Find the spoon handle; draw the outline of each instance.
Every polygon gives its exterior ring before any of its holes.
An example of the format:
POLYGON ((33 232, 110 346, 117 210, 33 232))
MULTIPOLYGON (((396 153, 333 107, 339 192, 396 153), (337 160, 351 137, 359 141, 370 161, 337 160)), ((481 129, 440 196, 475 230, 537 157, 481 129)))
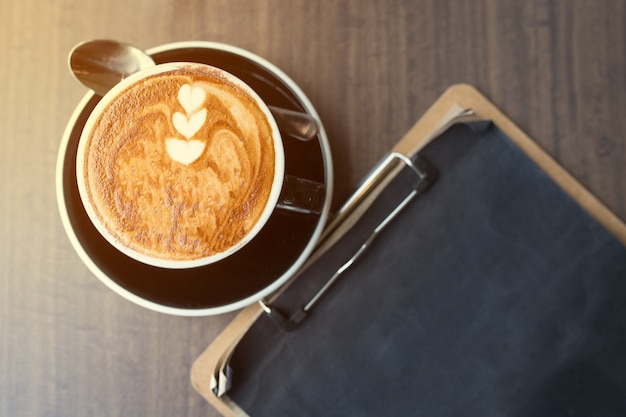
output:
POLYGON ((281 130, 284 133, 296 139, 303 141, 309 141, 315 137, 319 131, 319 125, 316 119, 305 113, 285 109, 273 106, 268 106, 281 130))

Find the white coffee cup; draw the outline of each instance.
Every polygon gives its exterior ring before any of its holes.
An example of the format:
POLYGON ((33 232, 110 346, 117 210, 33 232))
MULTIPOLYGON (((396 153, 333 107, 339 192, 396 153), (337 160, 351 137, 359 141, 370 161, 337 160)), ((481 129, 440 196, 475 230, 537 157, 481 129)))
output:
MULTIPOLYGON (((101 235, 118 250, 131 258, 150 265, 166 268, 190 268, 210 264, 226 258, 239 250, 252 240, 263 228, 274 211, 278 207, 306 213, 315 211, 316 194, 323 194, 323 185, 306 180, 285 176, 285 159, 282 136, 276 122, 269 108, 252 88, 230 73, 204 64, 178 62, 158 65, 130 76, 118 84, 106 94, 96 106, 86 122, 79 141, 76 164, 77 181, 81 200, 89 218, 101 235), (178 71, 196 71, 210 73, 223 78, 228 84, 240 89, 251 99, 267 121, 273 152, 273 172, 266 200, 257 218, 241 237, 232 244, 206 255, 183 258, 166 253, 162 256, 145 250, 127 238, 130 233, 124 234, 111 225, 111 219, 101 215, 101 206, 92 197, 93 182, 88 179, 89 164, 93 164, 94 153, 90 151, 90 139, 93 131, 101 128, 100 123, 102 114, 116 104, 119 96, 123 93, 142 84, 149 78, 178 71), (295 200, 288 196, 298 196, 295 200)), ((175 115, 168 119, 177 131, 169 138, 165 139, 165 144, 163 148, 174 161, 179 164, 182 171, 192 166, 206 148, 206 143, 194 138, 193 130, 207 122, 200 123, 196 103, 193 103, 195 93, 199 91, 191 84, 183 93, 183 86, 178 91, 178 100, 184 109, 170 109, 170 114, 175 115), (176 118, 179 113, 178 124, 176 118)), ((137 198, 141 199, 142 195, 138 193, 137 198)), ((159 210, 158 204, 154 209, 159 210)))

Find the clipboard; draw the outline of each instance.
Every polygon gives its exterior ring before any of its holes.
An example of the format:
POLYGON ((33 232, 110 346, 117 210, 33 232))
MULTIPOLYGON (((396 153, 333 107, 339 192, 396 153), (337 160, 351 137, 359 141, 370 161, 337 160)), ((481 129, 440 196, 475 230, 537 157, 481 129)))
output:
MULTIPOLYGON (((421 204, 413 202, 413 197, 429 192, 429 186, 437 187, 437 170, 417 158, 428 146, 453 126, 461 124, 471 125, 478 129, 484 129, 486 121, 495 126, 559 188, 604 230, 608 231, 618 244, 618 257, 626 242, 626 225, 590 193, 482 95, 469 85, 455 85, 448 89, 400 140, 363 181, 353 195, 340 209, 328 225, 317 250, 301 273, 276 294, 241 311, 216 339, 196 360, 191 371, 191 378, 194 388, 224 416, 247 416, 249 412, 230 396, 229 389, 234 376, 230 374, 230 362, 240 342, 260 319, 269 317, 287 332, 305 319, 307 314, 334 284, 333 278, 311 287, 320 289, 312 292, 312 297, 307 299, 303 308, 287 311, 288 302, 281 301, 281 296, 291 290, 292 285, 304 279, 303 274, 322 258, 333 253, 334 249, 351 231, 361 229, 363 219, 379 200, 389 200, 385 194, 397 180, 402 184, 409 183, 407 187, 411 192, 403 192, 391 205, 393 209, 385 208, 364 236, 356 236, 358 243, 351 251, 355 254, 365 253, 371 237, 376 235, 403 212, 404 204, 421 204), (410 179, 404 180, 407 165, 410 179)), ((359 257, 352 256, 331 267, 348 269, 359 257)), ((388 411, 394 410, 394 401, 388 401, 382 406, 388 411)), ((341 274, 330 274, 336 279, 341 279, 341 274)), ((615 274, 620 275, 623 270, 619 268, 615 274)), ((374 386, 381 381, 372 381, 374 386)))

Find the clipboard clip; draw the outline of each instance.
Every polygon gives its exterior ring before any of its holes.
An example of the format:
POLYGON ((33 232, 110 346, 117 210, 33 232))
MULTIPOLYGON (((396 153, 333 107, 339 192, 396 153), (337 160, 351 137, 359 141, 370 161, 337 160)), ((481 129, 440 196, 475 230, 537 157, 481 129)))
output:
POLYGON ((436 170, 418 154, 410 158, 398 152, 390 152, 372 171, 353 196, 340 210, 335 217, 336 221, 331 221, 312 260, 303 269, 315 268, 316 262, 325 262, 324 255, 331 248, 343 247, 347 246, 353 250, 347 259, 343 258, 334 272, 314 295, 293 313, 287 314, 264 299, 259 301, 261 307, 268 316, 286 330, 294 330, 305 318, 344 273, 362 257, 380 234, 417 196, 422 194, 436 179, 436 170), (357 230, 356 245, 354 235, 348 244, 341 240, 353 230, 357 230), (393 196, 388 194, 389 189, 393 192, 393 196))

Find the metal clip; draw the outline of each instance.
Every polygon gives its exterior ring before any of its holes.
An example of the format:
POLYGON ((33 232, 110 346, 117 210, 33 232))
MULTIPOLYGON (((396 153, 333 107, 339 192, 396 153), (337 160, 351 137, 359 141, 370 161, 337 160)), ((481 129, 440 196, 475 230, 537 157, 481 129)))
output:
MULTIPOLYGON (((337 281, 366 251, 383 230, 392 222, 407 205, 428 188, 436 176, 434 169, 420 157, 416 156, 412 159, 400 153, 390 153, 374 170, 369 177, 370 181, 363 184, 355 194, 358 198, 350 202, 349 207, 342 208, 347 214, 358 213, 353 215, 362 218, 375 201, 382 198, 382 190, 387 187, 393 187, 392 181, 402 172, 408 172, 412 178, 408 194, 403 197, 400 202, 387 213, 349 259, 338 268, 313 297, 300 308, 290 314, 286 314, 265 300, 261 300, 260 304, 265 313, 282 327, 288 330, 294 329, 308 314, 319 301, 337 281), (364 212, 362 209, 361 205, 367 205, 364 212)), ((333 232, 337 234, 343 235, 347 232, 338 225, 333 232)), ((350 227, 360 224, 357 219, 350 227)), ((335 237, 335 243, 342 237, 335 237)), ((334 240, 327 236, 325 240, 334 240)), ((315 262, 308 266, 313 267, 315 262)))

